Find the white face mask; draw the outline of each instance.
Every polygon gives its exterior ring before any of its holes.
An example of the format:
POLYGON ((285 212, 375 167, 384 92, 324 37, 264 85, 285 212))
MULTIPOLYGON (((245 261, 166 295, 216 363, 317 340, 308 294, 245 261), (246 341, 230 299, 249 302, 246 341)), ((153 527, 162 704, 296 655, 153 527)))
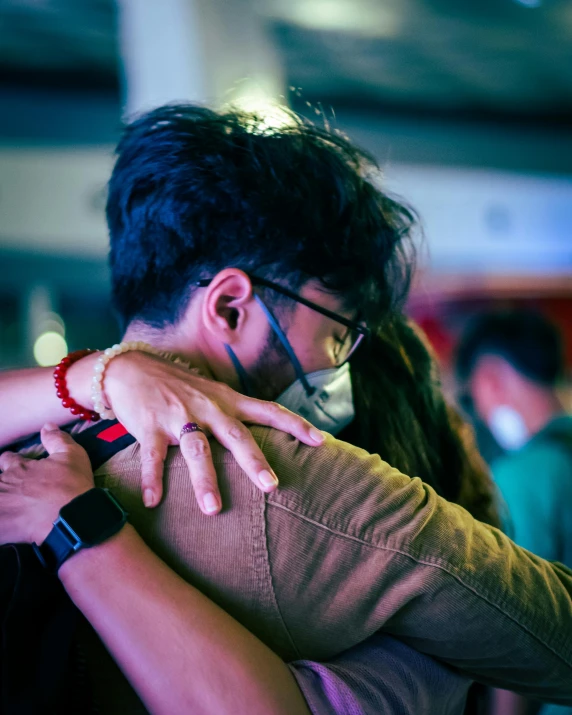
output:
POLYGON ((502 405, 495 408, 492 413, 488 422, 489 429, 500 446, 507 451, 514 451, 520 449, 528 441, 529 433, 523 418, 518 411, 507 405, 502 405))
POLYGON ((298 379, 291 385, 277 398, 276 402, 305 418, 319 429, 337 435, 352 422, 355 416, 350 369, 350 365, 347 363, 339 368, 330 368, 311 373, 305 375, 305 380, 313 390, 310 396, 301 379, 298 379))
MULTIPOLYGON (((339 434, 344 428, 352 422, 355 416, 350 368, 349 363, 336 367, 305 374, 301 365, 289 341, 272 312, 265 304, 259 296, 255 294, 255 298, 263 310, 272 329, 279 339, 295 370, 297 378, 275 401, 306 419, 314 426, 335 435, 339 434)), ((239 378, 244 394, 250 395, 249 377, 229 344, 225 347, 239 378)))

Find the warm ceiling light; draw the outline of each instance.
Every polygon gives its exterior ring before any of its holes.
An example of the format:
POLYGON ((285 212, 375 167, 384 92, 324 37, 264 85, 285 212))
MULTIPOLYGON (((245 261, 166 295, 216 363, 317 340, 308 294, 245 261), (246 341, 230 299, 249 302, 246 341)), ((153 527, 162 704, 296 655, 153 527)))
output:
POLYGON ((285 14, 294 22, 308 28, 326 31, 334 31, 354 33, 375 37, 391 37, 397 34, 400 23, 398 15, 390 9, 379 4, 361 0, 298 0, 290 4, 285 14))
POLYGON ((68 352, 68 347, 65 339, 60 333, 53 331, 46 331, 37 338, 34 344, 33 351, 34 357, 38 365, 46 367, 58 364, 62 358, 66 356, 68 352))

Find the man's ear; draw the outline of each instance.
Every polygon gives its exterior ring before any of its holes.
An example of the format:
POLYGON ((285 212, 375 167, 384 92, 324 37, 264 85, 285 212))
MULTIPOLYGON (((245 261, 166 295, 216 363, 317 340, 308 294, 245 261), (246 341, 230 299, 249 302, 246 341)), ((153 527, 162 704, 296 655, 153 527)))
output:
POLYGON ((226 268, 218 273, 212 280, 206 289, 202 307, 202 317, 205 328, 215 337, 225 343, 229 344, 235 341, 237 335, 247 318, 248 310, 252 305, 254 298, 252 284, 249 277, 244 271, 234 268, 226 268))

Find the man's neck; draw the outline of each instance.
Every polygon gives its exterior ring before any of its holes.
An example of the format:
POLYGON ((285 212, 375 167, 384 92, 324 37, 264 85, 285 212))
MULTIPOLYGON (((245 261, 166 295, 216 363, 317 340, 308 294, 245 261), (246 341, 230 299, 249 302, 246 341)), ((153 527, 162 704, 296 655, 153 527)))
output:
POLYGON ((142 341, 164 352, 179 357, 191 367, 199 369, 202 375, 211 378, 215 377, 208 363, 199 347, 192 342, 187 336, 183 337, 174 330, 166 329, 162 330, 154 328, 146 324, 136 322, 129 325, 123 337, 123 341, 142 341))

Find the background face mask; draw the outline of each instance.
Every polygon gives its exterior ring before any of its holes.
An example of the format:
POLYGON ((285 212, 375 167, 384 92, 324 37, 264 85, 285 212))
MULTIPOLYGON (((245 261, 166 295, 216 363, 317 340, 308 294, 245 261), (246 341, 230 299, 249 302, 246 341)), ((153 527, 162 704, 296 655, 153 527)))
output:
POLYGON ((350 369, 349 362, 339 368, 332 368, 310 373, 305 375, 305 380, 312 390, 310 395, 300 378, 291 385, 276 399, 278 403, 305 418, 319 429, 337 435, 352 422, 355 416, 350 369))
POLYGON ((508 451, 518 450, 528 441, 529 433, 523 418, 518 411, 506 405, 501 405, 494 409, 490 417, 488 425, 491 432, 498 443, 502 448, 508 451))

